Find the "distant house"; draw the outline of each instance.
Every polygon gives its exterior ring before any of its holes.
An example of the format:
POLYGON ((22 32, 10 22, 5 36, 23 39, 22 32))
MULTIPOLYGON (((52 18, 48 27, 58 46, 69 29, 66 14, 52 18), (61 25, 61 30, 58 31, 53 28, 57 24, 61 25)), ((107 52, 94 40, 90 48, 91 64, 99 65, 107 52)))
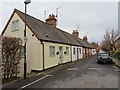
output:
POLYGON ((114 41, 115 47, 116 49, 120 49, 120 37, 119 37, 114 41))
POLYGON ((96 53, 98 53, 100 50, 100 45, 97 43, 91 43, 94 48, 96 49, 96 53))
POLYGON ((89 44, 87 36, 83 36, 83 46, 84 44, 83 51, 83 57, 87 57, 92 55, 92 49, 94 49, 90 43, 89 44))
POLYGON ((82 46, 82 56, 83 58, 93 55, 97 54, 96 53, 96 49, 92 46, 93 45, 89 43, 88 40, 87 36, 83 36, 83 39, 82 39, 78 37, 79 35, 79 34, 78 30, 73 30, 72 35, 74 36, 74 40, 75 38, 82 46))
MULTIPOLYGON (((27 58, 27 73, 29 73, 32 71, 39 71, 55 66, 60 64, 78 60, 88 56, 91 56, 92 48, 94 47, 90 46, 89 42, 86 42, 81 39, 77 36, 78 37, 74 36, 77 34, 72 35, 56 27, 56 21, 57 21, 54 15, 49 15, 49 16, 46 20, 46 22, 44 22, 27 14, 27 20, 26 25, 27 23, 27 30, 26 28, 27 34, 27 50, 26 54, 27 58)), ((3 36, 18 37, 22 39, 24 43, 24 31, 25 17, 24 13, 16 9, 15 9, 5 27, 1 35, 3 36)), ((21 66, 20 74, 23 75, 23 61, 25 60, 22 60, 20 64, 21 66)), ((23 46, 24 48, 24 44, 23 42, 23 46)))

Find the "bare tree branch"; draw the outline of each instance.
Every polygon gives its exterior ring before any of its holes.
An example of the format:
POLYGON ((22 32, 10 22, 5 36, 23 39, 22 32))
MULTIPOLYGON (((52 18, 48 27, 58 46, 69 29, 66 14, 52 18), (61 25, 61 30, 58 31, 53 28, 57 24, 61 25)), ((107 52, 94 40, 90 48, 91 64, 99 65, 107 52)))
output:
POLYGON ((104 49, 109 51, 110 50, 114 50, 115 49, 115 45, 114 42, 119 35, 118 30, 115 30, 114 28, 110 30, 111 29, 109 29, 105 31, 104 39, 101 44, 101 47, 104 48, 104 49))

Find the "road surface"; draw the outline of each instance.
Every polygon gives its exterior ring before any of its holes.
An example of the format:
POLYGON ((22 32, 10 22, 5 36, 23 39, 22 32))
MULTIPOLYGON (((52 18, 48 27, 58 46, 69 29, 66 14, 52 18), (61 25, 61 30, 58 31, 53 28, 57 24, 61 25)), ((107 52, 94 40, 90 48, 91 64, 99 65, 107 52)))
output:
MULTIPOLYGON (((78 60, 77 62, 70 63, 70 64, 60 69, 46 75, 40 75, 29 78, 27 82, 27 80, 23 81, 25 80, 18 81, 20 82, 13 83, 3 88, 17 88, 19 90, 25 89, 27 88, 118 88, 119 75, 119 71, 118 67, 117 67, 113 64, 97 64, 96 60, 97 58, 97 56, 93 56, 82 60, 78 60)), ((110 89, 112 90, 114 89, 110 89)))

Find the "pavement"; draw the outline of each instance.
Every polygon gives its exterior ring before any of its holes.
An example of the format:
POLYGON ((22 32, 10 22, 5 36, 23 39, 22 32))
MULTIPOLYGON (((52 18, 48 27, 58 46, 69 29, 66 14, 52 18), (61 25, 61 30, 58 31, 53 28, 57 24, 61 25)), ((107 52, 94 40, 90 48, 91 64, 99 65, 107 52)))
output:
POLYGON ((116 59, 118 58, 113 58, 113 62, 118 66, 120 67, 120 60, 116 59))
POLYGON ((49 69, 44 72, 40 73, 36 75, 30 76, 32 77, 27 77, 27 79, 21 79, 15 82, 5 86, 3 86, 3 90, 8 89, 22 90, 23 89, 39 89, 41 90, 41 88, 55 88, 59 89, 70 88, 74 90, 82 88, 80 89, 83 90, 87 90, 88 87, 89 89, 90 90, 97 90, 97 89, 101 90, 101 88, 105 90, 118 90, 119 84, 118 86, 119 74, 120 76, 119 72, 118 67, 117 67, 113 64, 97 64, 97 56, 91 56, 91 57, 81 60, 79 60, 75 62, 65 64, 49 69))

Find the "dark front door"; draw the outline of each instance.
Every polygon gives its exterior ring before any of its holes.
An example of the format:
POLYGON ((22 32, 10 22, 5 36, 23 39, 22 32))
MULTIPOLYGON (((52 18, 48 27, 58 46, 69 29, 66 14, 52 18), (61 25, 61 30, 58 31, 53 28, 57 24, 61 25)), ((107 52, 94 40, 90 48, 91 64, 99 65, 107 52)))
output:
POLYGON ((63 48, 61 47, 59 47, 59 64, 63 63, 63 48))

